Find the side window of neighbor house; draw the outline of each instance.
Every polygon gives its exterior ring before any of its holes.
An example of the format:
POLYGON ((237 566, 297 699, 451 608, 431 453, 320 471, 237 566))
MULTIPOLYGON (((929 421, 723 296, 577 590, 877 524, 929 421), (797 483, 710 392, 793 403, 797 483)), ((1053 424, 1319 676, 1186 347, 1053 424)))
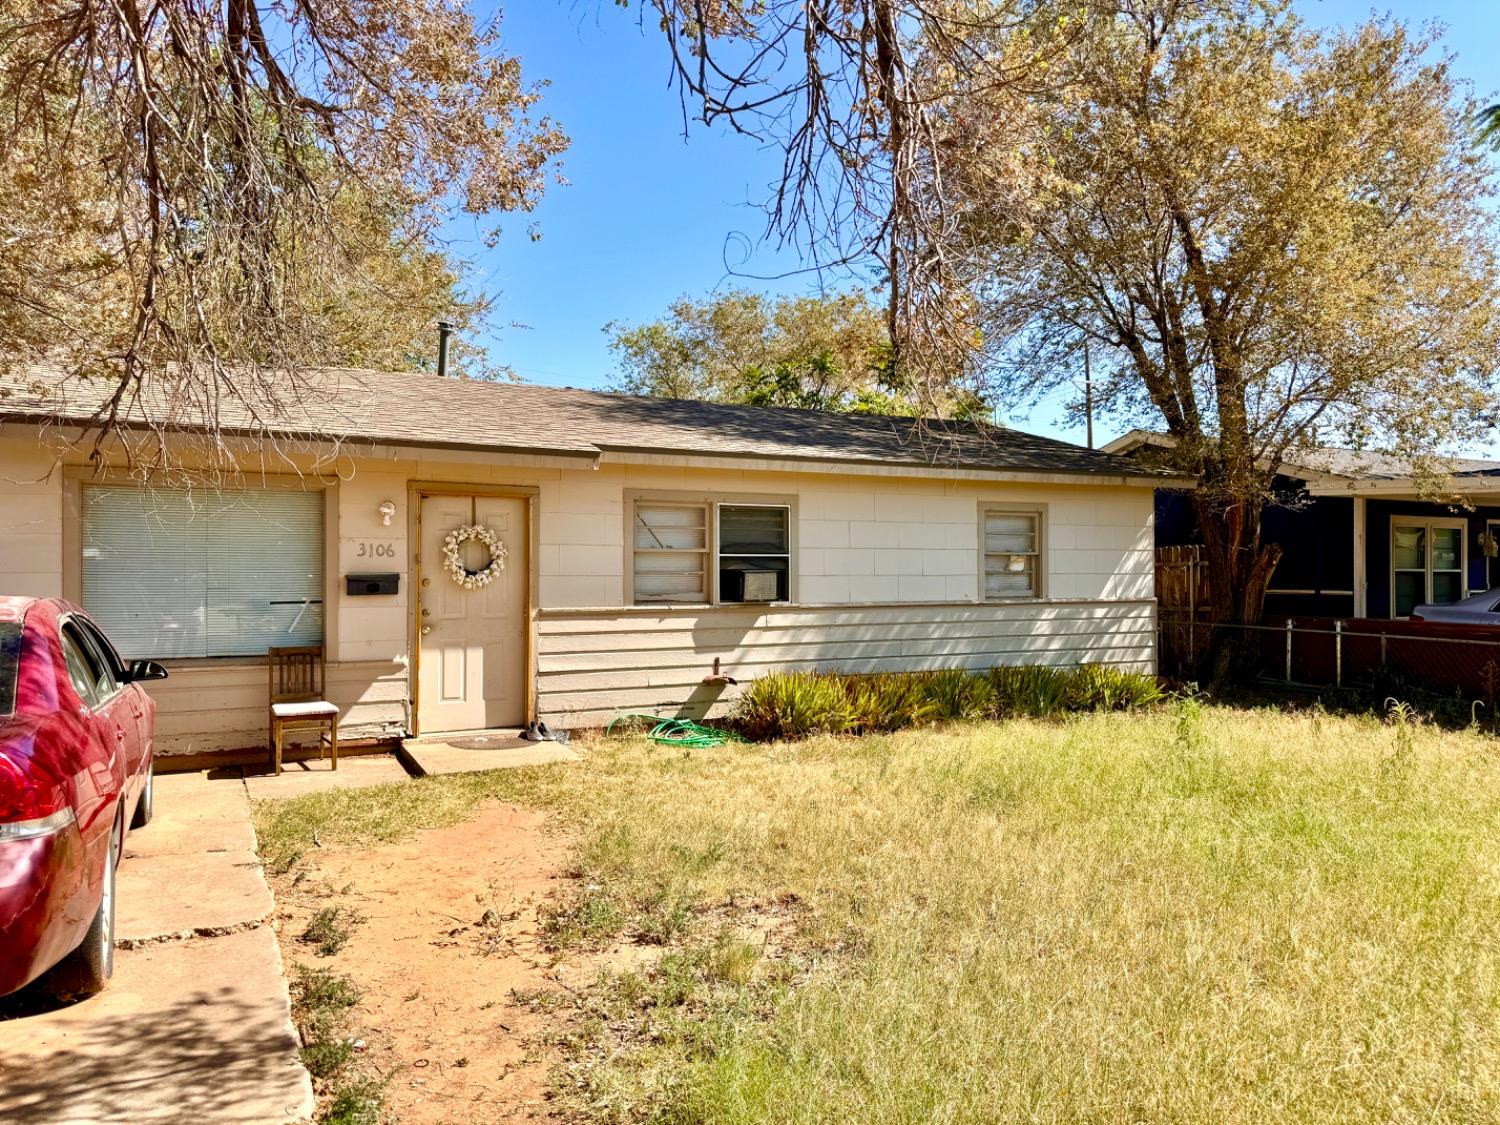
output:
POLYGON ((240 656, 259 656, 271 647, 323 643, 324 498, 322 492, 297 490, 193 491, 85 485, 82 500, 82 602, 126 659, 240 656))
POLYGON ((709 508, 708 504, 678 504, 640 501, 636 503, 633 525, 633 586, 635 603, 701 604, 708 602, 709 508))
POLYGON ((986 510, 983 514, 984 586, 985 601, 1040 596, 1041 513, 998 510, 986 510))

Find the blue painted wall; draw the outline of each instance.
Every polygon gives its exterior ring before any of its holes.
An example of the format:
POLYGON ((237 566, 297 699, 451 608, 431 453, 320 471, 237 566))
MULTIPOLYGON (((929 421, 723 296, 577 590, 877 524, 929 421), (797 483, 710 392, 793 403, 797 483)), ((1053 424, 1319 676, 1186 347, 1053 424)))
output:
MULTIPOLYGON (((1353 606, 1352 581, 1353 504, 1349 498, 1307 497, 1296 481, 1277 479, 1276 488, 1286 498, 1284 503, 1268 503, 1263 514, 1263 540, 1281 545, 1284 553, 1271 582, 1271 589, 1311 590, 1311 594, 1268 594, 1266 606, 1267 617, 1306 615, 1351 615, 1353 606)), ((1159 489, 1156 495, 1156 542, 1158 546, 1186 545, 1201 542, 1191 501, 1187 492, 1159 489)))
MULTIPOLYGON (((1274 574, 1265 606, 1268 620, 1298 616, 1350 616, 1353 612, 1353 500, 1345 497, 1308 497, 1297 492, 1297 482, 1277 482, 1286 486, 1287 503, 1268 503, 1263 514, 1263 540, 1281 545, 1284 554, 1274 574), (1276 590, 1311 590, 1312 594, 1285 594, 1276 590)), ((1472 593, 1500 585, 1500 559, 1487 559, 1479 541, 1490 520, 1500 521, 1500 507, 1482 507, 1464 513, 1444 504, 1370 499, 1366 503, 1366 539, 1367 617, 1389 617, 1391 516, 1463 517, 1466 521, 1468 591, 1472 593)), ((1157 546, 1185 545, 1200 542, 1194 512, 1187 493, 1160 489, 1155 496, 1157 546)))
POLYGON ((1500 507, 1483 507, 1468 511, 1456 510, 1447 505, 1412 501, 1384 501, 1371 499, 1366 504, 1366 562, 1368 582, 1367 616, 1372 617, 1388 617, 1390 613, 1390 559, 1391 517, 1397 515, 1464 518, 1466 522, 1467 566, 1467 583, 1470 594, 1480 592, 1500 582, 1500 560, 1486 559, 1478 540, 1490 519, 1500 521, 1500 507))

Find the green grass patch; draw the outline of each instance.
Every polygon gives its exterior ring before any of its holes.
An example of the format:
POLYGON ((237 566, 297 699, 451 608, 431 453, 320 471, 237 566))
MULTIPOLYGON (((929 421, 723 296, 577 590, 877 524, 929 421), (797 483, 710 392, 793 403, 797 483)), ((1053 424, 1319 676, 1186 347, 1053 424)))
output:
POLYGON ((300 1057, 321 1095, 317 1121, 361 1125, 378 1125, 382 1104, 382 1087, 377 1083, 354 1072, 357 1053, 349 1027, 350 1018, 362 995, 351 979, 324 968, 312 969, 296 964, 291 974, 290 987, 292 1015, 302 1041, 300 1057))
POLYGON ((343 949, 352 934, 353 930, 363 919, 356 911, 340 906, 328 906, 317 911, 309 920, 299 940, 314 946, 320 956, 333 956, 343 949))
POLYGON ((579 834, 573 935, 593 941, 615 932, 666 943, 663 955, 635 972, 607 976, 580 1001, 560 1079, 563 1107, 583 1119, 685 1122, 1290 1122, 1500 1121, 1500 767, 1494 740, 1472 732, 1445 732, 1401 714, 1390 720, 1217 706, 1189 696, 1148 712, 1115 711, 685 752, 630 738, 592 743, 584 761, 541 770, 411 783, 402 795, 350 790, 256 809, 261 831, 293 848, 308 838, 387 838, 377 810, 400 807, 402 832, 423 821, 450 823, 490 795, 550 806, 579 834), (775 917, 775 941, 757 938, 755 918, 775 917))

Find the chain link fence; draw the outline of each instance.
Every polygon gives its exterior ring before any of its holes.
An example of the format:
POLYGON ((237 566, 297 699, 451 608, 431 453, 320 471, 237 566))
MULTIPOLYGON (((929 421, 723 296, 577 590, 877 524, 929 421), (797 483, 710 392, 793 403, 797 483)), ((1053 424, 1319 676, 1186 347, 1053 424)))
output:
POLYGON ((1263 679, 1295 686, 1393 688, 1407 685, 1433 695, 1482 702, 1492 717, 1500 690, 1500 628, 1375 619, 1289 618, 1254 626, 1228 626, 1205 621, 1193 613, 1170 609, 1159 611, 1159 657, 1163 674, 1182 680, 1203 680, 1216 631, 1235 629, 1246 637, 1252 663, 1263 679))

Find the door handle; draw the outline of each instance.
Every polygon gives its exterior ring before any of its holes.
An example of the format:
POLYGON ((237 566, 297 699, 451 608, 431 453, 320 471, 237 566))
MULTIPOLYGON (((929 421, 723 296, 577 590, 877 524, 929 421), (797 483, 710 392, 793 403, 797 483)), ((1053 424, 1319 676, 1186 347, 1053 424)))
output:
POLYGON ((423 625, 421 628, 420 633, 422 636, 426 636, 432 631, 432 627, 429 625, 423 625))

